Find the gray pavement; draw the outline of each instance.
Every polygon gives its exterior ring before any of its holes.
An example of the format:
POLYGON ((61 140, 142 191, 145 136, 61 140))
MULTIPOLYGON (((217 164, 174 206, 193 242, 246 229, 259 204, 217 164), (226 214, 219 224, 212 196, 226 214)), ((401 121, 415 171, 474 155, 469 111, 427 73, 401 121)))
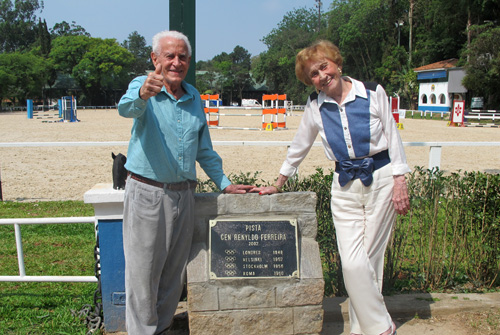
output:
MULTIPOLYGON (((398 335, 436 334, 443 335, 453 335, 470 334, 465 326, 452 317, 463 313, 485 312, 491 310, 500 311, 500 293, 468 294, 421 293, 404 295, 386 296, 385 301, 388 309, 398 328, 398 335)), ((348 302, 346 297, 341 298, 326 298, 323 303, 324 311, 324 325, 322 335, 349 335, 348 312, 348 302)), ((500 334, 500 327, 496 330, 488 334, 500 334)))
MULTIPOLYGON (((496 311, 500 316, 500 293, 471 294, 452 294, 434 293, 404 294, 384 297, 389 311, 398 328, 397 335, 468 335, 472 334, 465 320, 459 319, 463 313, 470 313, 496 311)), ((323 303, 324 313, 324 321, 322 335, 349 335, 348 312, 348 302, 346 297, 338 298, 325 298, 323 303)), ((169 335, 188 335, 186 306, 185 302, 181 302, 177 312, 179 329, 168 332, 169 335)), ((497 320, 496 328, 484 334, 500 334, 500 320, 497 320)), ((127 333, 111 333, 115 335, 124 335, 127 333)))

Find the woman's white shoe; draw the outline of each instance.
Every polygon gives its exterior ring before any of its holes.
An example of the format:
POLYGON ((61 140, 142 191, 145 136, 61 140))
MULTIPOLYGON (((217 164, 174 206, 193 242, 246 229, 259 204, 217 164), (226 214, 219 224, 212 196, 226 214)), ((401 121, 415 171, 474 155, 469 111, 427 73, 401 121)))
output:
MULTIPOLYGON (((380 335, 397 335, 396 326, 394 322, 392 322, 391 326, 392 327, 380 335)), ((359 335, 361 334, 350 333, 350 335, 359 335)))

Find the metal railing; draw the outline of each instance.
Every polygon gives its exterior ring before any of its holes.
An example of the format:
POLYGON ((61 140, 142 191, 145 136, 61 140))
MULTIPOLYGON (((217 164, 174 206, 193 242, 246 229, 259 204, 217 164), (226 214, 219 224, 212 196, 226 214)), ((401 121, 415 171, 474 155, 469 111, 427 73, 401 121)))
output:
POLYGON ((465 119, 467 119, 467 121, 471 119, 476 120, 492 120, 493 122, 496 120, 500 120, 500 113, 490 113, 470 112, 469 114, 464 116, 465 119))
POLYGON ((0 282, 78 282, 97 283, 98 279, 94 276, 27 276, 25 268, 23 246, 21 232, 21 225, 44 224, 64 224, 87 223, 96 223, 96 217, 61 217, 57 218, 24 218, 0 219, 0 225, 14 225, 17 254, 19 274, 18 276, 0 276, 0 282))
MULTIPOLYGON (((470 146, 474 147, 493 146, 500 146, 500 142, 403 142, 403 145, 409 147, 419 147, 426 146, 430 148, 429 155, 429 169, 440 168, 442 147, 449 147, 456 146, 461 147, 470 146)), ((127 146, 129 141, 113 141, 111 142, 0 142, 0 147, 37 147, 78 146, 127 146)), ((290 146, 292 141, 212 141, 214 146, 263 146, 267 147, 274 146, 290 146)), ((313 146, 323 146, 322 142, 318 141, 314 142, 313 146)))
POLYGON ((433 114, 439 114, 441 119, 444 119, 444 117, 449 115, 449 112, 447 111, 443 111, 417 110, 406 110, 406 112, 411 112, 411 116, 412 120, 414 118, 414 114, 420 114, 420 118, 427 118, 428 113, 430 116, 430 118, 433 118, 433 114))
MULTIPOLYGON (((480 111, 478 110, 472 110, 465 113, 464 118, 467 121, 471 119, 474 120, 490 120, 494 121, 496 120, 500 120, 500 112, 495 110, 480 111)), ((440 115, 440 119, 444 119, 445 117, 449 117, 450 111, 440 111, 418 110, 406 110, 408 116, 411 116, 412 120, 414 117, 414 115, 420 115, 420 118, 427 118, 427 115, 430 115, 430 118, 433 118, 433 115, 436 114, 440 115)))
POLYGON ((440 168, 442 148, 445 147, 465 147, 470 146, 474 147, 495 146, 500 146, 500 142, 403 142, 403 146, 414 147, 420 147, 424 146, 430 148, 429 155, 429 169, 440 168))

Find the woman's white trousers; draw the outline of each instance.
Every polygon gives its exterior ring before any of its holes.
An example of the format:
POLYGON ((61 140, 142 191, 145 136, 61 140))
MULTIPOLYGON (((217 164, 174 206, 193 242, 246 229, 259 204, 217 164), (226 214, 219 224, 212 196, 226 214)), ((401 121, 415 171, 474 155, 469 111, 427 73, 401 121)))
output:
POLYGON ((390 164, 389 164, 373 172, 374 179, 372 184, 366 188, 359 179, 353 180, 343 187, 338 184, 338 176, 335 172, 332 187, 332 194, 331 205, 339 252, 341 257, 343 275, 346 288, 350 299, 349 310, 351 332, 356 334, 377 335, 382 333, 391 327, 392 320, 386 308, 382 294, 384 255, 389 238, 396 218, 396 214, 392 200, 394 181, 390 164))

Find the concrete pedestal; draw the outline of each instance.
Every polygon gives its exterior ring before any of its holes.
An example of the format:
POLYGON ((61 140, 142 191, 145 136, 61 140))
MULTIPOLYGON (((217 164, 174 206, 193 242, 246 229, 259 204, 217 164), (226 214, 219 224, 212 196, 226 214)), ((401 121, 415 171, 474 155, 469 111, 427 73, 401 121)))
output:
MULTIPOLYGON (((315 210, 316 196, 311 192, 299 192, 261 196, 257 194, 231 195, 212 193, 196 194, 195 214, 196 218, 192 249, 187 271, 188 307, 190 334, 265 335, 319 334, 322 328, 324 284, 318 244, 315 240, 317 232, 317 226, 315 210), (297 221, 298 229, 298 240, 299 276, 286 278, 263 278, 211 279, 209 272, 209 221, 215 219, 239 219, 244 220, 249 218, 262 220, 281 219, 293 219, 297 221)), ((107 332, 125 331, 125 304, 124 265, 122 231, 124 191, 114 190, 111 184, 99 184, 84 194, 84 202, 93 204, 97 221, 97 234, 100 248, 101 278, 104 319, 105 328, 107 332)))
POLYGON ((257 194, 238 195, 212 194, 198 194, 196 200, 196 221, 193 247, 187 273, 189 327, 191 335, 229 334, 240 335, 257 335, 320 334, 323 322, 323 311, 322 304, 324 293, 324 283, 318 244, 315 240, 317 231, 317 226, 315 210, 317 197, 311 192, 277 194, 269 196, 261 196, 257 194), (209 273, 209 249, 208 244, 209 220, 214 219, 257 219, 261 220, 281 218, 286 219, 296 219, 298 223, 298 237, 300 278, 265 278, 211 279, 209 273))
POLYGON ((107 332, 125 331, 125 284, 124 275, 125 265, 123 249, 122 227, 123 223, 123 208, 124 190, 114 190, 111 184, 98 184, 84 194, 84 202, 93 204, 97 223, 96 229, 99 246, 100 263, 101 273, 100 277, 103 311, 104 318, 103 322, 107 332))

